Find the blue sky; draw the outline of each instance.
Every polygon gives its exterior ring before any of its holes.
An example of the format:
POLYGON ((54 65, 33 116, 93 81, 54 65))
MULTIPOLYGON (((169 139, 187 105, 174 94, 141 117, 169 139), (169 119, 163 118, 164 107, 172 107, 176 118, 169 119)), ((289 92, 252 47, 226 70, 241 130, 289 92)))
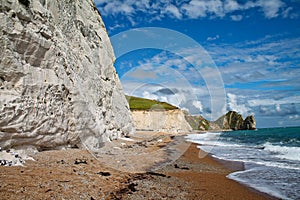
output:
POLYGON ((187 110, 193 114, 199 114, 211 120, 215 120, 219 116, 229 110, 236 110, 245 117, 250 114, 254 114, 257 120, 258 127, 300 126, 300 0, 239 0, 181 0, 164 0, 158 1, 142 0, 138 1, 130 0, 114 0, 110 1, 94 0, 101 14, 112 42, 116 56, 115 66, 121 80, 123 88, 127 94, 166 101, 187 110))

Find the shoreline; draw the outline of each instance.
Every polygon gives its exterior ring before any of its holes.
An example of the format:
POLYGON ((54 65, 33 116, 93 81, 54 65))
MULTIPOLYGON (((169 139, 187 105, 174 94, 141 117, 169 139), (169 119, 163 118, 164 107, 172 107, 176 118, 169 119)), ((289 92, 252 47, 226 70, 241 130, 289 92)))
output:
MULTIPOLYGON (((241 197, 244 199, 274 199, 272 200, 279 199, 269 194, 265 193, 243 184, 235 180, 226 177, 230 174, 234 172, 241 171, 245 170, 243 162, 231 161, 220 159, 214 157, 210 154, 197 147, 200 145, 196 143, 192 143, 190 148, 191 148, 187 154, 188 154, 189 159, 196 159, 197 152, 194 151, 199 151, 198 155, 199 154, 208 154, 203 158, 199 158, 194 164, 201 164, 205 163, 215 167, 215 169, 211 171, 209 170, 201 172, 200 174, 205 175, 209 175, 209 177, 216 176, 220 180, 212 184, 219 188, 219 193, 225 194, 228 192, 228 196, 222 196, 226 199, 240 199, 241 197), (232 189, 230 191, 222 191, 220 189, 224 190, 224 185, 228 185, 228 187, 232 189), (216 186, 219 185, 220 187, 216 186)), ((219 199, 223 199, 222 197, 219 199)), ((207 183, 210 184, 212 183, 207 183)))
POLYGON ((1 184, 0 191, 3 198, 8 199, 78 199, 196 199, 277 199, 228 178, 226 176, 234 171, 243 169, 241 163, 222 161, 197 148, 197 144, 185 141, 184 136, 164 133, 138 133, 129 140, 117 140, 108 144, 97 157, 86 150, 77 149, 57 150, 40 152, 34 157, 36 161, 27 161, 24 167, 6 167, 0 166, 0 178, 1 184))

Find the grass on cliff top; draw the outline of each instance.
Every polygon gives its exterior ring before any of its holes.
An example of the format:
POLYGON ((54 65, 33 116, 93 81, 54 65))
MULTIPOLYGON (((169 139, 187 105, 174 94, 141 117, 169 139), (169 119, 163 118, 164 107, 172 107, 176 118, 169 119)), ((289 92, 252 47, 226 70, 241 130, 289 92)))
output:
POLYGON ((161 102, 154 100, 147 99, 138 97, 128 96, 126 94, 126 98, 129 104, 130 108, 130 110, 171 110, 178 109, 177 107, 172 105, 165 102, 161 102))

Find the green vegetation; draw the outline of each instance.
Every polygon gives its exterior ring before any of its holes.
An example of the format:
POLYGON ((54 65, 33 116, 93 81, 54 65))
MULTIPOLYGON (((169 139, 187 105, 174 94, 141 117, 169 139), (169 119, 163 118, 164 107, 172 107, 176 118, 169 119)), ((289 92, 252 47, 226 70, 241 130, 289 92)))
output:
POLYGON ((126 98, 129 104, 130 108, 130 110, 152 110, 150 109, 157 110, 171 110, 178 109, 177 107, 172 105, 165 102, 160 102, 155 100, 151 100, 143 98, 138 97, 128 96, 126 94, 126 98))
POLYGON ((203 118, 200 122, 198 129, 200 130, 205 129, 203 130, 208 130, 210 127, 210 122, 207 120, 203 118))

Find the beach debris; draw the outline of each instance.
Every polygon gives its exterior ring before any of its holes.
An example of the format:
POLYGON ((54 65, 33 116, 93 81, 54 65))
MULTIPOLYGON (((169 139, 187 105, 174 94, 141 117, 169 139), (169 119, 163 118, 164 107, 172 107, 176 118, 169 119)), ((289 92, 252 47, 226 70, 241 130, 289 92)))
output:
POLYGON ((113 198, 115 199, 119 199, 121 198, 116 198, 119 196, 123 194, 132 194, 134 192, 138 191, 135 187, 139 185, 136 183, 129 183, 126 187, 121 189, 118 191, 117 191, 115 195, 118 195, 113 198))
POLYGON ((139 184, 135 183, 131 183, 128 185, 128 189, 129 188, 131 192, 136 192, 137 190, 135 187, 139 184))
POLYGON ((174 164, 174 167, 178 169, 187 170, 189 170, 189 168, 184 166, 185 167, 180 167, 176 164, 174 164))
POLYGON ((139 145, 138 146, 147 148, 148 146, 147 145, 147 141, 139 141, 141 142, 136 142, 135 145, 139 145))
POLYGON ((78 165, 76 164, 87 164, 87 160, 85 159, 76 159, 74 163, 74 164, 78 165))
POLYGON ((189 168, 187 167, 181 167, 182 170, 189 170, 189 168))
POLYGON ((65 164, 67 163, 63 160, 59 160, 61 161, 58 161, 55 163, 60 164, 65 164))
POLYGON ((150 171, 149 171, 145 173, 148 175, 157 176, 170 178, 171 177, 164 174, 150 171))
POLYGON ((109 172, 97 172, 99 173, 95 173, 100 175, 103 176, 107 176, 105 177, 110 176, 111 176, 111 173, 109 172))
POLYGON ((0 166, 24 166, 22 165, 26 162, 24 160, 18 153, 11 149, 3 150, 0 146, 0 166))
POLYGON ((52 191, 52 189, 48 189, 44 192, 47 193, 51 191, 52 191))

